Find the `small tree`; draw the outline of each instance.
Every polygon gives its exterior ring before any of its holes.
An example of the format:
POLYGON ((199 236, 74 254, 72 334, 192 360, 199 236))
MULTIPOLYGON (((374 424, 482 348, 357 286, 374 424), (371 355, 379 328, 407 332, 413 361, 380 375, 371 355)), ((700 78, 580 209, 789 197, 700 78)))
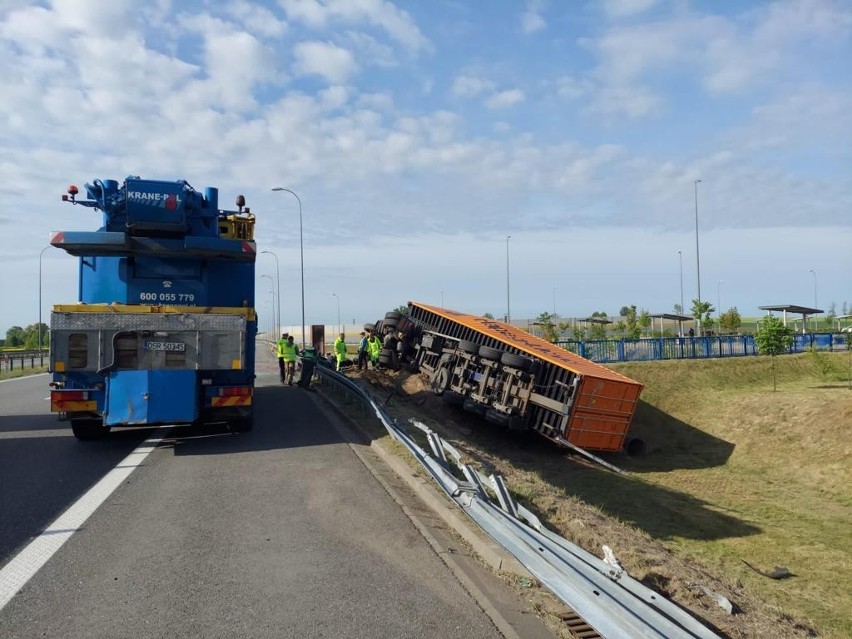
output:
POLYGON ((643 309, 639 315, 638 320, 638 324, 642 332, 648 334, 648 330, 651 326, 652 322, 649 312, 647 310, 643 309))
POLYGON ((683 310, 682 306, 678 303, 675 303, 673 307, 674 314, 681 315, 683 315, 683 310))
POLYGON ((719 318, 719 323, 720 329, 730 333, 737 333, 742 323, 742 319, 736 307, 734 307, 723 313, 719 318))
POLYGON ((710 302, 706 301, 701 302, 695 298, 692 302, 691 312, 699 326, 699 335, 702 334, 702 327, 708 323, 710 319, 710 314, 715 311, 715 309, 710 302))
POLYGON ((547 312, 542 312, 536 319, 536 323, 542 331, 542 336, 546 341, 555 342, 558 338, 558 333, 556 329, 556 326, 553 322, 553 315, 547 312))
POLYGON ((622 306, 619 312, 620 317, 625 317, 629 314, 630 310, 631 307, 627 306, 622 306))
POLYGON ((773 380, 773 391, 777 391, 777 376, 775 364, 775 355, 785 352, 790 348, 793 342, 793 337, 792 330, 788 327, 784 325, 781 319, 770 315, 761 323, 755 336, 755 344, 760 354, 766 355, 770 355, 773 380))
POLYGON ((394 310, 404 316, 407 316, 409 313, 409 307, 406 305, 400 305, 394 310))
POLYGON ((487 312, 482 316, 486 319, 493 320, 494 318, 493 314, 487 312))

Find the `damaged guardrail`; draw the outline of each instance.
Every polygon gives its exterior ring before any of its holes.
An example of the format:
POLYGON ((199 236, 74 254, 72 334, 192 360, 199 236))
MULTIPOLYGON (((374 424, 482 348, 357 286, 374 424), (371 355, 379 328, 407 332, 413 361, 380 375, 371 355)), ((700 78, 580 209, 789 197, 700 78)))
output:
POLYGON ((369 393, 351 380, 327 368, 318 367, 316 373, 358 398, 371 408, 388 433, 403 445, 422 465, 442 490, 488 534, 509 552, 547 588, 579 615, 604 638, 719 639, 717 635, 681 607, 628 575, 609 548, 603 545, 604 559, 599 558, 545 528, 534 514, 513 500, 503 478, 494 474, 486 476, 464 461, 460 452, 423 424, 413 419, 409 422, 424 434, 431 453, 423 449, 376 401, 369 393), (454 467, 463 479, 454 475, 454 467))

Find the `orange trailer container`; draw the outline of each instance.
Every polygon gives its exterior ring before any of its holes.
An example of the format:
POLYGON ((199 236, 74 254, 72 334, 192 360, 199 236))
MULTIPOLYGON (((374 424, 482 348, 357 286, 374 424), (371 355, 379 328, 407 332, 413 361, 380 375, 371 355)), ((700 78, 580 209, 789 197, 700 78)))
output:
POLYGON ((451 392, 451 398, 464 395, 465 408, 481 412, 488 420, 533 429, 559 444, 569 443, 584 449, 602 451, 623 451, 627 445, 629 425, 636 410, 643 386, 636 381, 503 322, 415 302, 409 302, 409 314, 404 321, 417 342, 417 362, 425 372, 432 374, 434 392, 451 392))

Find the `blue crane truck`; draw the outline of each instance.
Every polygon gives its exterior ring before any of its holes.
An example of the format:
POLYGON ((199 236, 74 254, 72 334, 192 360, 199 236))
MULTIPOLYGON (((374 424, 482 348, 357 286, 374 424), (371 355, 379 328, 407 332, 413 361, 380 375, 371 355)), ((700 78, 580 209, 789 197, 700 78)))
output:
POLYGON ((199 193, 185 181, 159 181, 130 176, 121 184, 115 180, 97 180, 85 185, 87 200, 79 199, 77 186, 70 186, 62 201, 102 211, 103 223, 99 230, 54 232, 49 243, 79 258, 78 303, 60 304, 53 307, 50 332, 51 410, 69 422, 77 439, 99 438, 113 427, 214 422, 226 422, 234 432, 252 429, 256 331, 254 218, 241 195, 236 198, 236 211, 219 210, 217 188, 208 187, 199 193))

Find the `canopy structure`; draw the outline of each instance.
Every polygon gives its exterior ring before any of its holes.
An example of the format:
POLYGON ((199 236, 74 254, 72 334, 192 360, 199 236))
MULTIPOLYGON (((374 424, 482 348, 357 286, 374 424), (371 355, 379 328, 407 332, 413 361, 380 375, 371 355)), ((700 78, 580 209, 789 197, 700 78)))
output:
POLYGON ((652 314, 648 317, 652 319, 660 319, 660 334, 663 335, 663 320, 676 321, 678 324, 678 335, 683 338, 683 322, 694 320, 694 317, 676 314, 666 313, 660 313, 656 314, 652 314))
POLYGON ((805 329, 806 325, 807 317, 812 315, 816 315, 824 312, 823 310, 799 305, 788 304, 786 305, 774 305, 760 306, 759 309, 766 310, 769 314, 773 311, 777 311, 782 312, 782 320, 785 327, 787 324, 787 312, 802 315, 802 334, 806 333, 805 329))

